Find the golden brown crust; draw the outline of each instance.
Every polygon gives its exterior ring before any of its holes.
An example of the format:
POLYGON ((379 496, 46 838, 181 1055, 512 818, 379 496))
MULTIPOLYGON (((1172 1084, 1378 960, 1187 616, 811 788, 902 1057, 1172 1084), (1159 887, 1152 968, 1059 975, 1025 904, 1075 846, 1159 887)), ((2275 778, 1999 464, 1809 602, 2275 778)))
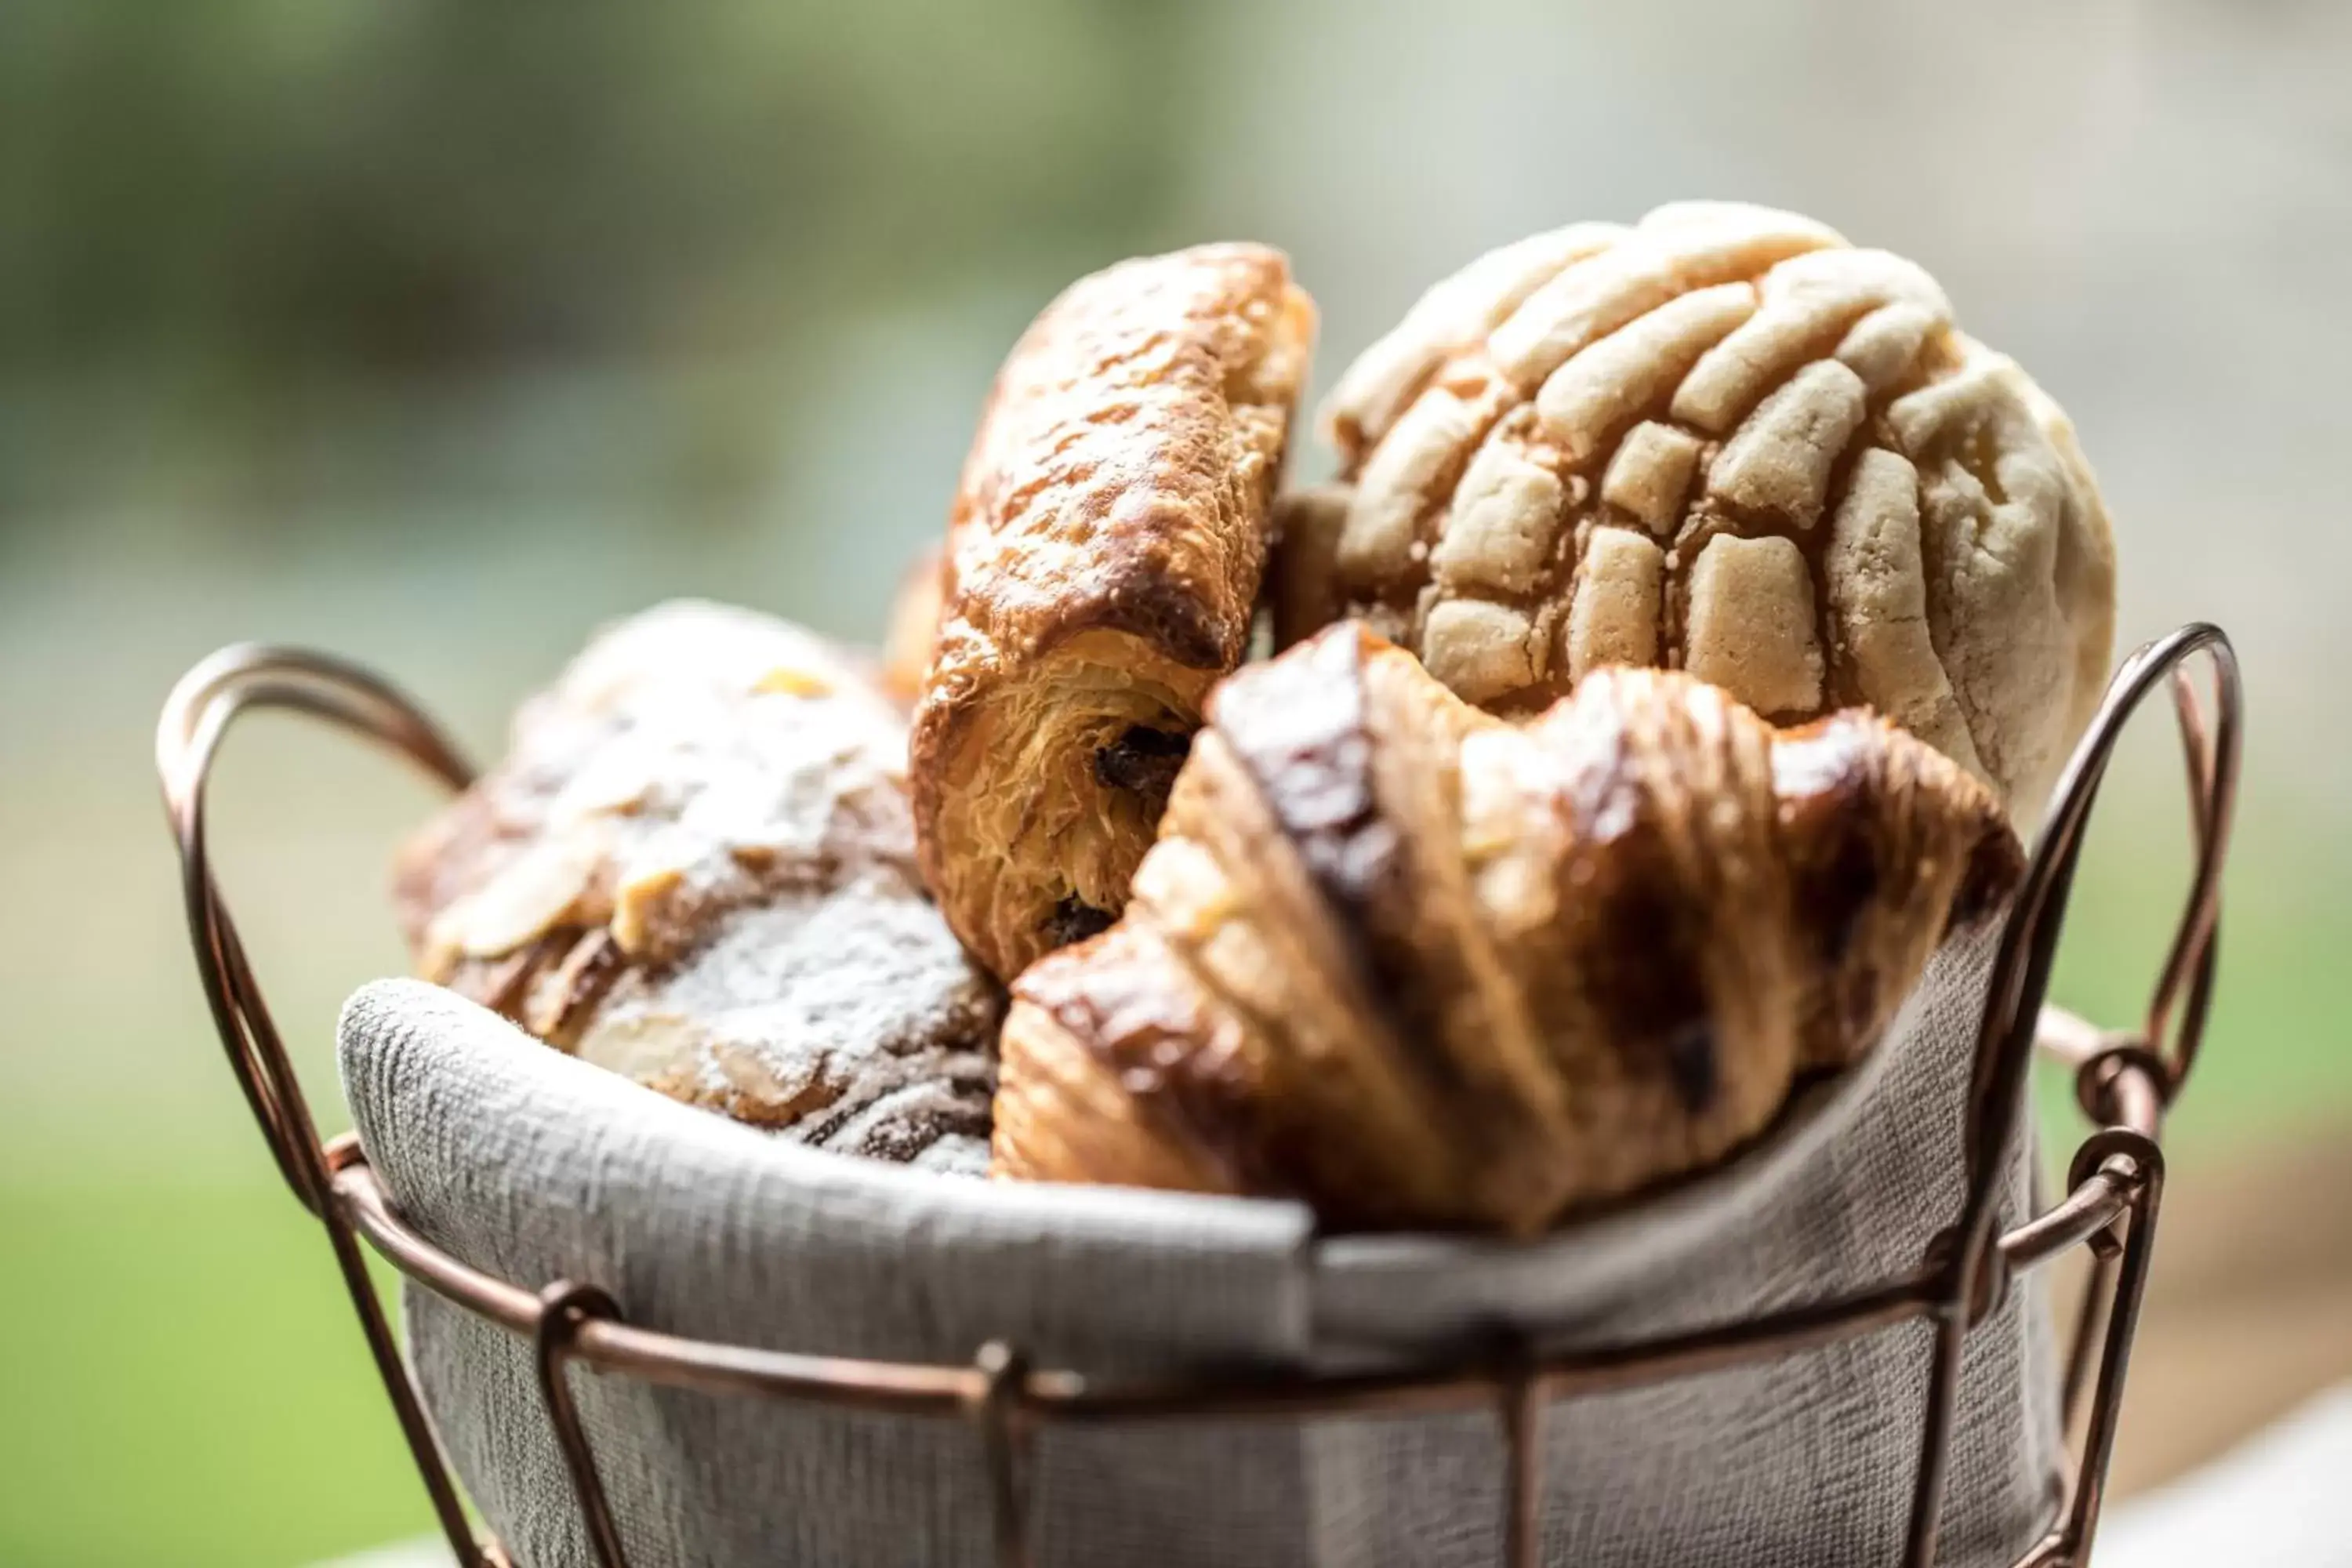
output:
POLYGON ((911 769, 922 868, 957 933, 1000 976, 1115 916, 1162 808, 1166 784, 1210 686, 1244 657, 1264 568, 1270 503, 1313 331, 1313 310, 1277 251, 1228 244, 1123 263, 1076 283, 1040 316, 1008 358, 987 406, 951 511, 947 598, 914 726, 911 769))
POLYGON ((1533 722, 1514 726, 1460 702, 1406 654, 1356 626, 1338 626, 1221 686, 1124 918, 1104 935, 1042 960, 1018 980, 1005 1029, 992 1168, 1001 1176, 1299 1195, 1331 1224, 1541 1229, 1567 1213, 1716 1161, 1770 1121, 1801 1070, 1842 1065, 1877 1038, 1953 918, 1982 916, 2014 885, 2021 854, 1990 795, 1947 759, 1884 721, 1852 712, 1788 733, 1689 676, 1631 668, 1602 671, 1533 722))
POLYGON ((2114 555, 2105 511, 2063 414, 2013 363, 1958 333, 1943 291, 1917 267, 1796 216, 1732 203, 1663 206, 1633 226, 1581 225, 1504 247, 1440 284, 1343 377, 1324 413, 1349 488, 1343 519, 1319 548, 1276 563, 1276 597, 1296 605, 1322 599, 1412 647, 1462 697, 1510 714, 1540 710, 1596 667, 1631 662, 1687 668, 1781 722, 1864 703, 1904 724, 1992 785, 2021 826, 2031 828, 2104 683, 2113 631, 2114 555))
POLYGON ((517 718, 509 755, 404 845, 395 868, 395 900, 421 973, 506 1015, 548 1042, 671 1095, 822 1146, 954 1168, 977 1168, 987 1125, 996 988, 970 963, 916 879, 903 771, 905 723, 857 659, 787 624, 725 606, 676 603, 608 629, 517 718))

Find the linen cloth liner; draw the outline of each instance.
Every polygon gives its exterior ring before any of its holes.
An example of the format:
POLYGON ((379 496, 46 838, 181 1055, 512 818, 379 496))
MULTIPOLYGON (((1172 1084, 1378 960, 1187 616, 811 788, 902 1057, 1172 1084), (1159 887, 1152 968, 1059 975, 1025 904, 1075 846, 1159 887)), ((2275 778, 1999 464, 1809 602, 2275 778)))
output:
MULTIPOLYGON (((968 1181, 812 1151, 680 1105, 548 1048, 482 1008, 414 980, 373 983, 348 1002, 339 1033, 343 1084, 368 1155, 407 1223, 471 1266, 531 1289, 560 1278, 604 1285, 631 1322, 688 1335, 809 1353, 957 1363, 1002 1337, 1044 1365, 1110 1375, 1363 1365, 1486 1342, 1506 1324, 1552 1348, 1612 1342, 1740 1318, 1899 1276, 1958 1210, 1962 1107, 1997 926, 1946 945, 1875 1053, 1793 1110, 1760 1145, 1711 1175, 1529 1245, 1429 1237, 1318 1237, 1303 1205, 1283 1202, 968 1181)), ((1545 1420, 1542 1561, 1584 1568, 1881 1568, 1899 1561, 1927 1384, 1928 1328, 1917 1322, 1765 1363, 1550 1405, 1545 1420)), ((1500 1563, 1505 1450, 1493 1414, 1043 1429, 1032 1452, 1032 1545, 1045 1565, 1481 1565, 1500 1563)), ((570 1377, 632 1565, 988 1563, 991 1523, 981 1441, 970 1425, 668 1389, 574 1366, 570 1377)), ((412 1365, 454 1467, 491 1525, 523 1568, 593 1563, 522 1339, 411 1285, 404 1295, 412 1365)), ((2055 1517, 2061 1459, 2055 1361, 2045 1303, 2030 1278, 1969 1339, 1939 1562, 2002 1568, 2055 1517)), ((2004 1226, 2025 1215, 2032 1156, 2021 1147, 2000 1212, 2004 1226)))

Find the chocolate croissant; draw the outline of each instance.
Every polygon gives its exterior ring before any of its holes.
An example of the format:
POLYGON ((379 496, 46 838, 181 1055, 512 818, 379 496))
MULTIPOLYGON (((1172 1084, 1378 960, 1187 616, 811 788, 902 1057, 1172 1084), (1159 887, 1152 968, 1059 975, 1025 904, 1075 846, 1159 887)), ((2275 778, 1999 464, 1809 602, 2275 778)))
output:
POLYGON ((1313 332, 1313 309, 1277 251, 1223 244, 1123 263, 1078 282, 1045 310, 1011 353, 992 392, 952 507, 943 611, 914 722, 910 768, 922 868, 952 928, 993 972, 1008 978, 1042 952, 1105 928, 1122 907, 1212 684, 1240 663, 1249 640, 1267 549, 1268 512, 1313 332))
POLYGON ((740 609, 677 602, 608 629, 517 717, 509 756, 409 840, 396 860, 395 899, 419 973, 509 1016, 544 1041, 672 1096, 828 1149, 973 1172, 984 1168, 999 993, 961 951, 918 880, 904 775, 905 721, 856 660, 797 627, 740 609))
POLYGON ((1277 567, 1278 642, 1353 615, 1412 649, 1461 697, 1510 714, 1539 711, 1594 668, 1622 663, 1685 668, 1783 723, 1863 703, 1901 723, 1989 783, 2020 826, 2031 827, 2103 689, 2114 626, 2114 554, 2107 514, 2065 416, 2014 363, 1959 333, 1943 290, 1917 266, 1790 214, 1730 203, 1663 206, 1634 226, 1580 224, 1496 250, 1435 287, 1343 376, 1325 409, 1348 487, 1339 503, 1305 511, 1277 567))
POLYGON ((1857 710, 1780 731, 1716 688, 1677 672, 1600 670, 1536 721, 1515 726, 1463 703, 1405 653, 1349 624, 1230 679, 1216 693, 1123 919, 1103 934, 1043 960, 1018 979, 1003 1037, 992 1167, 999 1176, 1301 1197, 1331 1225, 1540 1230, 1572 1211, 1715 1162, 1772 1120, 1799 1074, 1847 1063, 1877 1039, 1941 938, 2004 899, 2021 869, 2021 851, 1990 793, 1948 759, 1885 721, 1857 710))

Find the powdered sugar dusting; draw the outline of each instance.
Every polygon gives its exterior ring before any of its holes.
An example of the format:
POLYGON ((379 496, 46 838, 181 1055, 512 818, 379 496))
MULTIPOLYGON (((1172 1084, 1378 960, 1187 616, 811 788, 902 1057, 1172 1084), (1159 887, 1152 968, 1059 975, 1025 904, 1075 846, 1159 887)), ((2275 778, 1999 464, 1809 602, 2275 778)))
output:
POLYGON ((986 1141, 997 991, 968 961, 925 895, 915 870, 903 718, 851 656, 797 627, 742 609, 680 601, 609 628, 516 718, 509 757, 406 847, 396 889, 423 973, 515 1016, 552 1042, 670 1094, 829 1148, 913 1161, 946 1139, 986 1141))

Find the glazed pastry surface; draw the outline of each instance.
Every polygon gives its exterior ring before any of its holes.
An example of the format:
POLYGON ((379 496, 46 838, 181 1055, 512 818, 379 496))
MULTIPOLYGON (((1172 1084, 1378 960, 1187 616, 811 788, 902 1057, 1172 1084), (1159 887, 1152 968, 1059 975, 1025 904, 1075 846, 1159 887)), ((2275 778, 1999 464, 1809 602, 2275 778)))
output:
POLYGON ((2066 417, 2012 362, 1960 334, 1942 289, 1916 265, 1789 213, 1719 202, 1662 206, 1635 225, 1580 224, 1499 248, 1436 286, 1347 372, 1323 410, 1347 488, 1299 509, 1277 568, 1278 640, 1286 644, 1344 615, 1360 618, 1413 651, 1461 697, 1509 714, 1539 710, 1593 669, 1620 663, 1686 668, 1779 722, 1866 704, 1927 741, 1993 787, 2022 830, 2030 830, 2103 688, 2114 630, 2114 556, 2107 515, 2066 417))
POLYGON ((858 661, 793 625, 724 605, 677 602, 609 628, 517 717, 509 756, 403 847, 394 893, 419 973, 509 1016, 545 1041, 672 1096, 825 1148, 974 1172, 984 1164, 999 994, 960 949, 917 879, 904 773, 905 721, 858 661))
POLYGON ((1047 308, 1013 351, 993 389, 952 507, 942 611, 913 726, 911 770, 921 866, 951 926, 987 966, 1007 978, 1044 952, 1105 928, 1122 908, 1211 686, 1244 658, 1265 566, 1269 508, 1313 331, 1313 310, 1277 251, 1221 244, 1124 263, 1080 281, 1047 308))
POLYGON ((1715 1162, 1771 1121, 1801 1072, 1846 1064, 1877 1039, 1947 930, 1986 915, 2014 885, 2022 855, 1990 794, 1948 759, 1887 722, 1855 711, 1780 731, 1718 689, 1678 672, 1599 670, 1538 719, 1514 725, 1462 702, 1402 650, 1344 624, 1220 687, 1123 919, 1103 934, 1043 960, 1018 979, 1003 1040, 992 1168, 1001 1176, 1301 1197, 1330 1225, 1540 1230, 1571 1212, 1715 1162))

